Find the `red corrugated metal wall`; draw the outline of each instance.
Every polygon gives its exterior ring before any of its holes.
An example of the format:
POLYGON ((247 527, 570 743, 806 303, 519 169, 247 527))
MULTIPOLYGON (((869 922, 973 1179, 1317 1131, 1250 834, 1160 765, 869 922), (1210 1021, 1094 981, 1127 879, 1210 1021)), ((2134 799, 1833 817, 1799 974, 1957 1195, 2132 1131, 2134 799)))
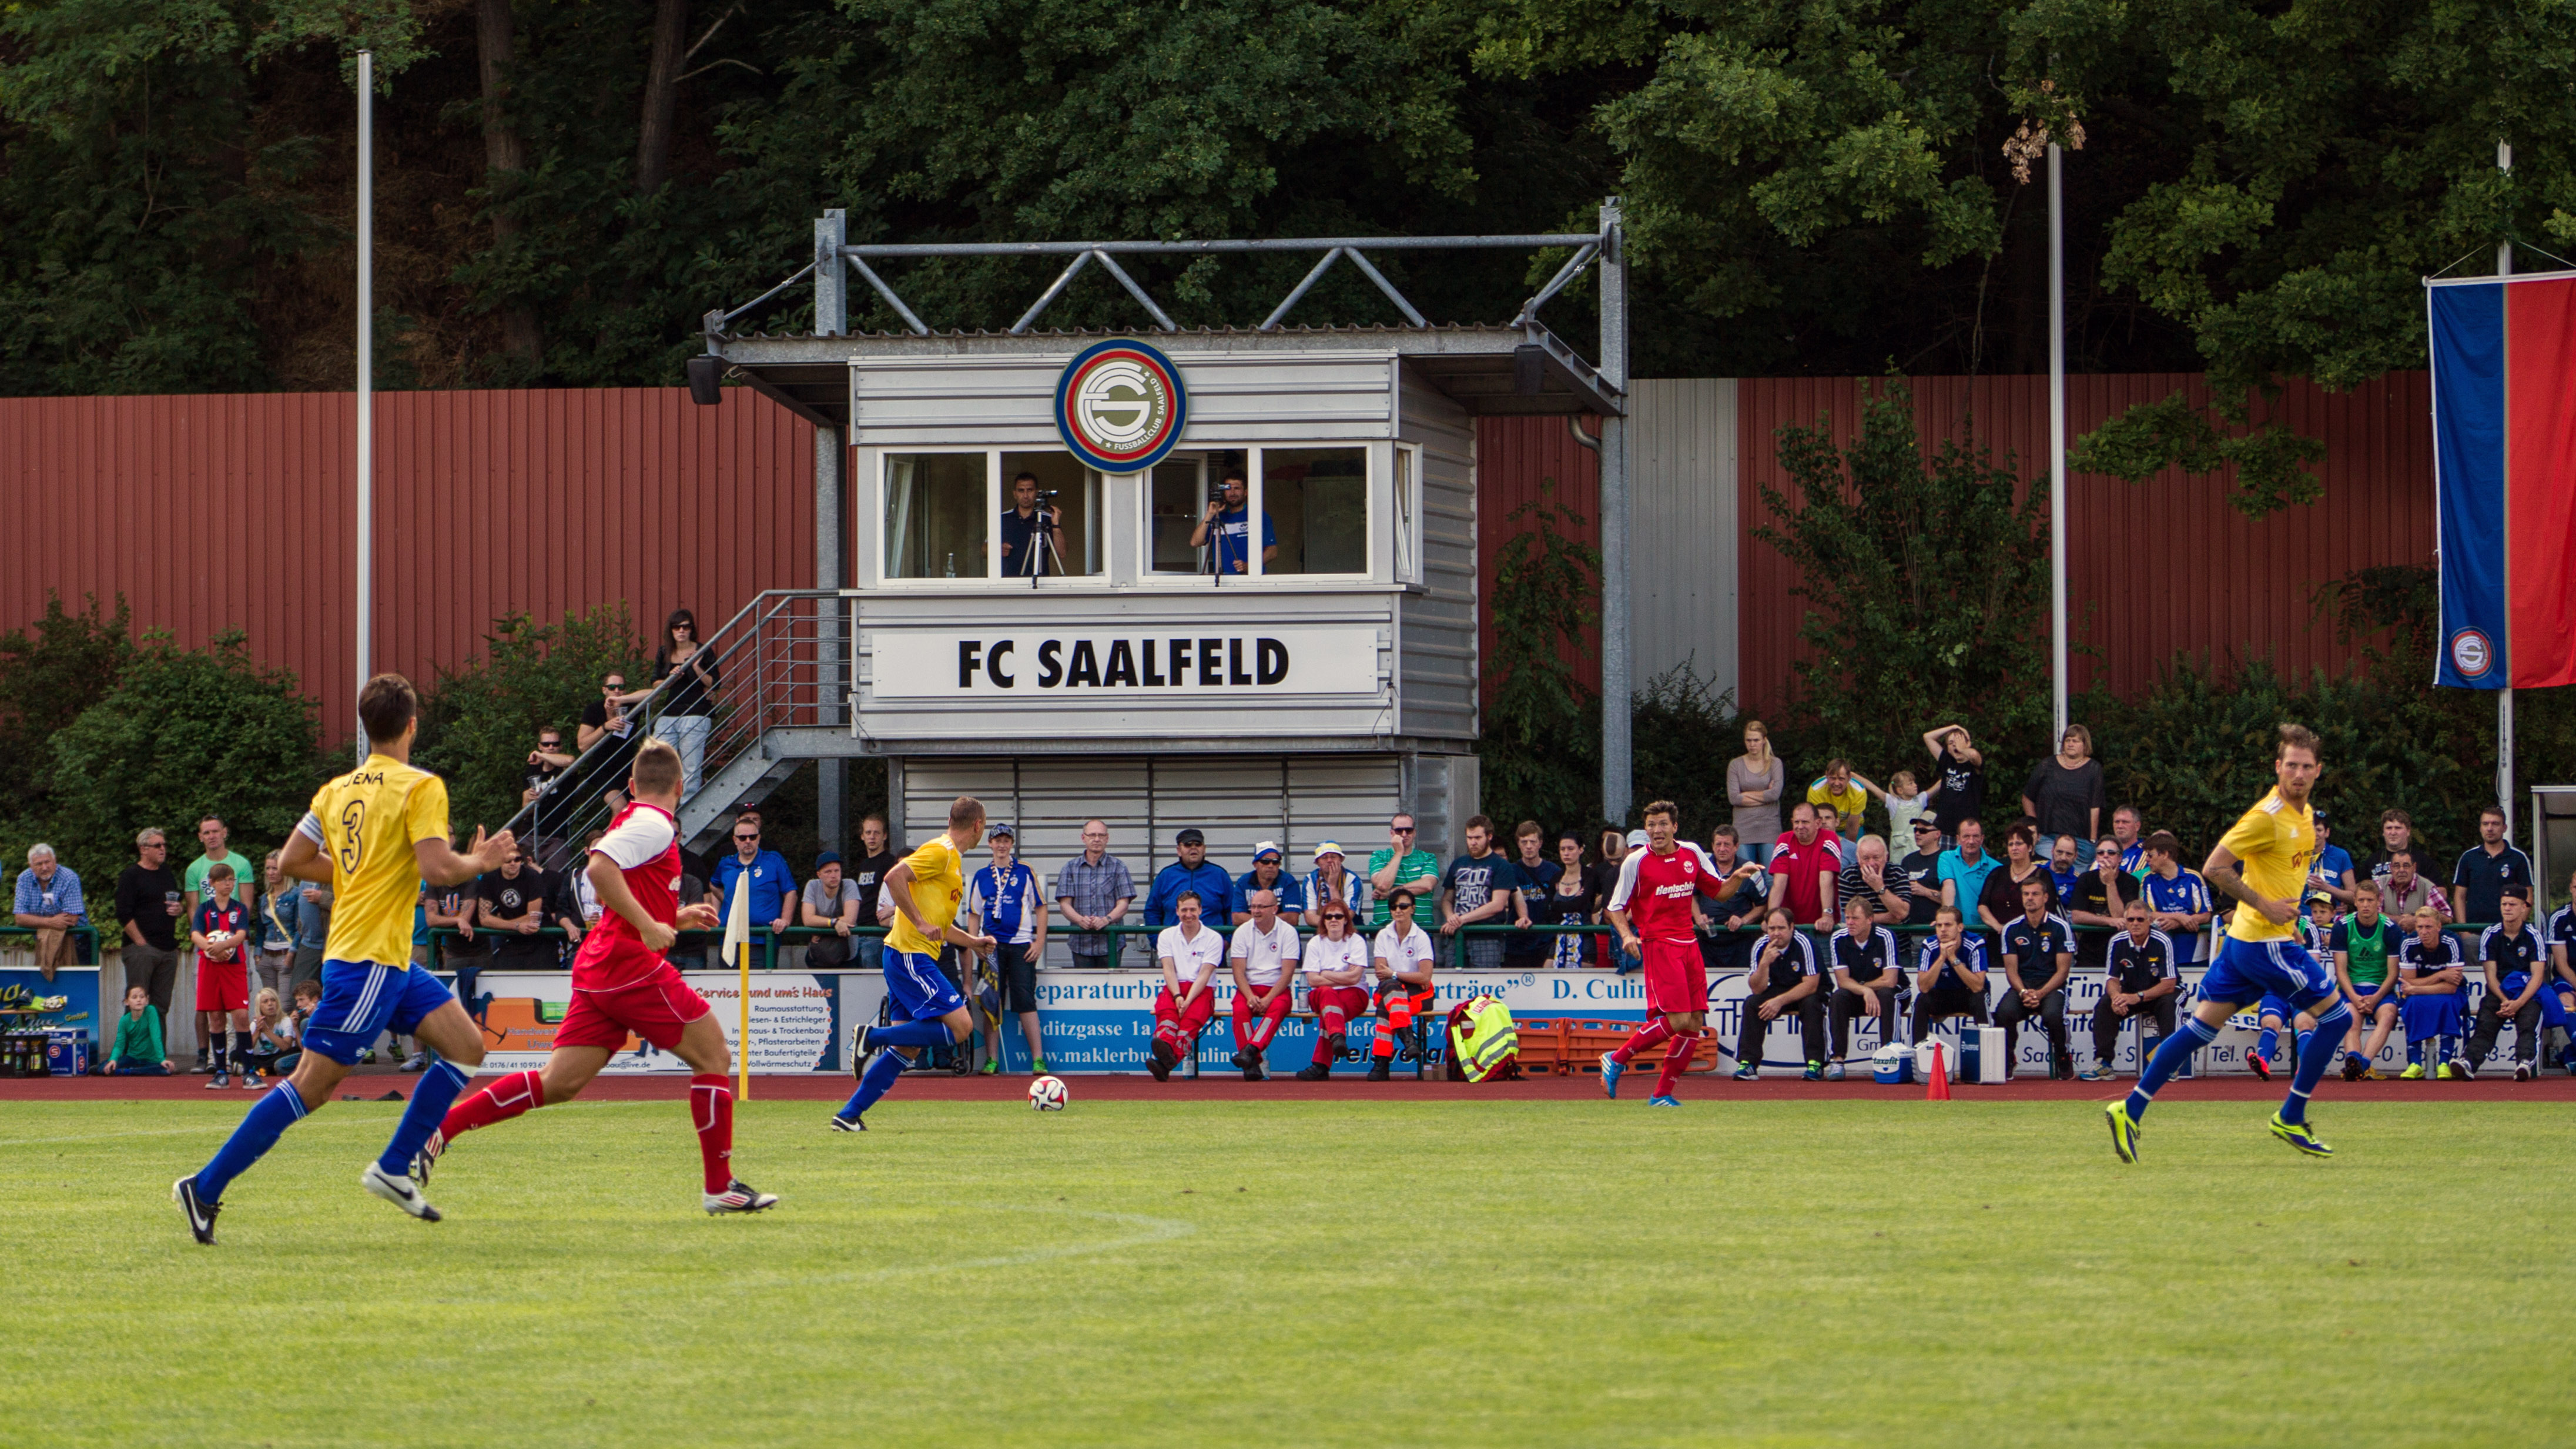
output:
MULTIPOLYGON (((1510 522, 1513 511, 1539 498, 1542 483, 1553 479, 1553 505, 1581 516, 1585 526, 1575 531, 1584 541, 1597 546, 1599 490, 1597 455, 1573 440, 1563 417, 1489 417, 1479 420, 1478 441, 1479 600, 1494 599, 1503 542, 1530 525, 1510 522)), ((1581 650, 1568 654, 1579 676, 1597 689, 1599 677, 1598 628, 1587 631, 1581 650)), ((1480 620, 1480 659, 1494 660, 1496 646, 1491 611, 1480 620)))
MULTIPOLYGON (((684 389, 425 391, 379 395, 374 662, 422 681, 478 652, 494 618, 522 611, 543 622, 602 603, 628 602, 642 631, 683 603, 711 630, 762 588, 810 586, 813 576, 813 430, 773 403, 736 389, 715 409, 693 406, 684 389)), ((294 670, 310 693, 327 702, 353 699, 354 397, 343 393, 0 400, 0 472, 16 547, 0 585, 0 626, 16 627, 40 615, 48 587, 76 606, 83 592, 128 598, 137 629, 166 629, 192 645, 239 626, 259 659, 294 670)), ((345 734, 344 709, 324 709, 326 735, 345 734)))
MULTIPOLYGON (((2070 477, 2070 609, 2075 641, 2101 650, 2099 660, 2076 657, 2074 685, 2081 691, 2099 674, 2119 693, 2133 696, 2179 653, 2220 664, 2266 656, 2287 671, 2342 667, 2354 653, 2312 616, 2316 587, 2361 567, 2430 562, 2434 536, 2429 374, 2404 371, 2339 395, 2294 382, 2274 406, 2279 418, 2327 444, 2322 501, 2252 521, 2228 506, 2225 474, 2194 482, 2177 471, 2139 485, 2085 473, 2070 477)), ((1864 379, 1746 379, 1739 383, 1740 692, 1749 708, 1777 709, 1786 696, 1798 657, 1796 580, 1783 558, 1751 536, 1763 513, 1760 484, 1786 485, 1776 460, 1776 429, 1830 415, 1838 440, 1848 445, 1857 427, 1864 379)), ((2000 462, 2007 454, 2044 486, 2048 442, 2046 377, 1912 378, 1925 449, 1959 436, 1968 416, 2000 462)), ((1597 473, 1568 441, 1558 418, 1487 418, 1479 425, 1485 517, 1499 520, 1549 470, 1580 477, 1586 503, 1597 497, 1597 473)), ((2083 375, 2069 379, 2069 434, 2079 436, 2122 409, 2182 390, 2201 401, 2208 395, 2198 374, 2083 375)), ((1506 532, 1484 534, 1489 586, 1492 560, 1506 532)))

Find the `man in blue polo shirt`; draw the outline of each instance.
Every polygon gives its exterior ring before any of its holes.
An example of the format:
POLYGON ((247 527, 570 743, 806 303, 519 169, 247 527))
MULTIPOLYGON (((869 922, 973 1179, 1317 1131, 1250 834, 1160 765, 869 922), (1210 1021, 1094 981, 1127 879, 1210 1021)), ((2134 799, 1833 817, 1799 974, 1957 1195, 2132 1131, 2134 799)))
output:
MULTIPOLYGON (((1217 573, 1228 578, 1248 575, 1248 541, 1249 523, 1245 477, 1240 465, 1229 465, 1224 471, 1221 500, 1210 503, 1205 515, 1192 533, 1192 548, 1206 547, 1214 535, 1217 573)), ((1275 559, 1277 550, 1273 518, 1265 511, 1261 516, 1261 558, 1266 564, 1275 559)))
MULTIPOLYGON (((1988 877, 2003 863, 1983 850, 1984 832, 1982 822, 1972 817, 1957 822, 1956 847, 1942 851, 1937 859, 1936 872, 1943 895, 1942 903, 1958 908, 1965 919, 1973 920, 1988 877)), ((1986 942, 1990 949, 1998 949, 1998 943, 1986 942)))
POLYGON ((782 932, 790 925, 789 912, 797 894, 788 863, 780 853, 760 848, 761 832, 757 818, 747 815, 737 819, 730 834, 735 852, 721 859, 714 870, 714 886, 722 895, 720 918, 730 921, 736 890, 749 890, 749 917, 754 928, 765 927, 773 933, 782 932))
POLYGON ((1163 868, 1156 876, 1145 906, 1143 925, 1160 928, 1179 925, 1175 902, 1184 891, 1197 893, 1205 913, 1221 909, 1231 904, 1235 882, 1224 868, 1206 859, 1203 833, 1196 826, 1180 830, 1176 836, 1177 861, 1163 868))
POLYGON ((1230 906, 1230 925, 1242 925, 1252 919, 1250 896, 1255 891, 1272 891, 1276 901, 1278 918, 1293 926, 1302 925, 1306 902, 1301 883, 1282 869, 1282 850, 1276 842, 1264 840, 1255 845, 1253 869, 1235 880, 1230 906))
POLYGON ((2490 806, 2481 811, 2478 824, 2480 843, 2462 854, 2454 868, 2454 899, 2462 924, 2491 924, 2502 920, 2500 902, 2507 887, 2520 887, 2528 897, 2537 882, 2530 860, 2522 851, 2505 843, 2506 818, 2501 808, 2490 806))

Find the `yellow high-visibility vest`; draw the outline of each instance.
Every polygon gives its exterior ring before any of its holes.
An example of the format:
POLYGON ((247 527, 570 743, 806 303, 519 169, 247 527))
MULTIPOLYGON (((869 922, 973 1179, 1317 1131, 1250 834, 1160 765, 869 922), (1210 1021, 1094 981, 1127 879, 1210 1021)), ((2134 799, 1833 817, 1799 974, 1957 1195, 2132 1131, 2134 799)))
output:
POLYGON ((1452 1056, 1470 1082, 1481 1082, 1517 1053, 1517 1033, 1509 1008, 1500 1000, 1488 995, 1472 998, 1453 1033, 1452 1056))

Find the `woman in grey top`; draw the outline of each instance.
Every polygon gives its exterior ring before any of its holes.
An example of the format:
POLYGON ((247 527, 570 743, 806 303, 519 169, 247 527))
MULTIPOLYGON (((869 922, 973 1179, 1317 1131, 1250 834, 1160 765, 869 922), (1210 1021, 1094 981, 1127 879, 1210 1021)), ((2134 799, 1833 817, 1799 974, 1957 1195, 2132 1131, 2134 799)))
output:
POLYGON ((1768 862, 1781 829, 1781 804, 1785 788, 1785 766, 1771 750, 1766 726, 1759 719, 1744 722, 1745 753, 1728 764, 1725 783, 1742 857, 1760 865, 1768 862))

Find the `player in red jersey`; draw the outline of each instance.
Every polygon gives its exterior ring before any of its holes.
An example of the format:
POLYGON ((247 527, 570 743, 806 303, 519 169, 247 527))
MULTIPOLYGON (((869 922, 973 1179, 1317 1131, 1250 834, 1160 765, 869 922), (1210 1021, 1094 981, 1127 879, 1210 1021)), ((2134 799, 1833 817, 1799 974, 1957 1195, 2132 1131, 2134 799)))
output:
POLYGON ((1720 899, 1761 868, 1747 861, 1729 875, 1721 875, 1712 859, 1694 842, 1677 842, 1677 809, 1669 800, 1647 804, 1643 813, 1648 846, 1626 854, 1607 912, 1625 951, 1642 957, 1648 1020, 1618 1048, 1600 1058, 1605 1093, 1615 1099, 1618 1082, 1636 1052, 1669 1040, 1650 1106, 1679 1106, 1674 1087, 1696 1051, 1706 1024, 1707 981, 1694 930, 1693 907, 1696 894, 1720 899))
POLYGON ((683 778, 678 752, 658 738, 640 748, 631 767, 629 802, 590 850, 586 870, 603 909, 602 924, 583 940, 572 967, 573 997, 543 1070, 507 1074, 457 1103, 420 1151, 412 1176, 423 1183, 440 1155, 460 1134, 576 1097, 633 1034, 679 1057, 693 1069, 689 1097, 704 1167, 703 1207, 710 1214, 757 1212, 778 1201, 731 1176, 732 1105, 729 1049, 713 1011, 664 957, 679 929, 710 929, 717 923, 713 906, 677 904, 681 866, 675 819, 683 778))

